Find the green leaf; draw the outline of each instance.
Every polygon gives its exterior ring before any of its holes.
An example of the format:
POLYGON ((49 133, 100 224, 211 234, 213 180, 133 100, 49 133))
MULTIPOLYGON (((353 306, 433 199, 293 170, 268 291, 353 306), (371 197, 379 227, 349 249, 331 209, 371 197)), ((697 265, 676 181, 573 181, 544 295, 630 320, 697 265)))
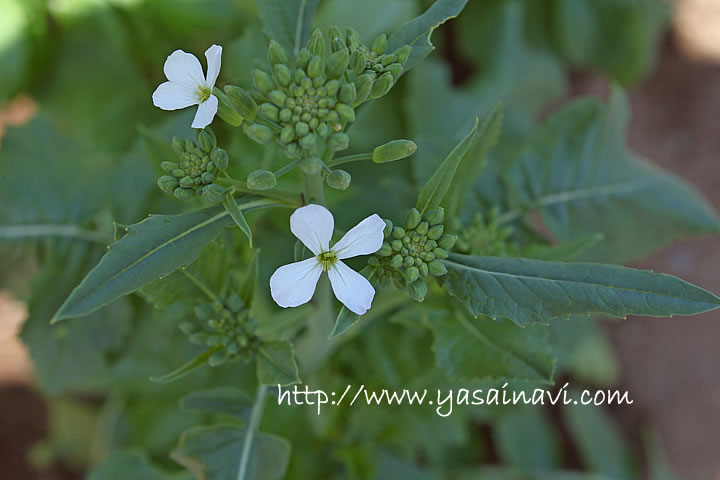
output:
POLYGON ((264 31, 269 38, 277 42, 290 54, 297 54, 300 49, 305 46, 309 37, 312 22, 319 0, 263 0, 258 3, 259 14, 264 26, 264 31))
POLYGON ((173 382, 188 375, 198 369, 206 365, 208 360, 212 354, 222 349, 222 346, 213 346, 195 357, 183 365, 168 373, 160 376, 150 377, 151 382, 163 384, 173 382))
POLYGON ((261 344, 258 349, 256 357, 257 365, 257 374, 259 382, 266 385, 280 385, 285 386, 300 383, 297 366, 294 355, 294 350, 291 344, 286 341, 268 341, 261 344))
MULTIPOLYGON (((334 338, 346 332, 351 327, 360 320, 361 316, 356 314, 348 309, 343 305, 340 310, 337 317, 332 331, 329 336, 329 339, 334 338)), ((359 273, 368 279, 374 287, 376 281, 373 279, 375 271, 372 267, 368 266, 359 272, 359 273)))
MULTIPOLYGON (((171 453, 171 458, 191 471, 200 480, 225 480, 237 478, 238 466, 245 437, 245 430, 234 426, 217 425, 192 428, 184 432, 177 447, 171 453)), ((269 434, 257 433, 252 446, 246 480, 279 480, 284 478, 289 462, 291 447, 287 440, 269 434)))
POLYGON ((586 235, 554 245, 549 245, 533 244, 523 249, 519 256, 541 260, 572 261, 605 239, 604 235, 600 233, 586 235))
POLYGON ((457 168, 474 142, 477 136, 479 120, 475 118, 474 126, 458 145, 456 145, 425 185, 419 194, 416 207, 421 213, 439 206, 443 200, 450 187, 457 168))
POLYGON ((196 391, 187 395, 180 400, 181 408, 188 410, 199 410, 223 413, 229 415, 243 419, 247 418, 249 412, 253 406, 253 399, 244 391, 236 387, 222 386, 206 390, 196 391))
POLYGON ((562 451, 559 437, 555 427, 547 417, 542 407, 536 406, 526 406, 524 407, 514 408, 496 420, 495 425, 495 439, 499 454, 504 463, 530 471, 537 470, 550 470, 561 466, 562 451))
POLYGON ((117 449, 111 451, 110 455, 103 462, 89 473, 88 480, 118 480, 124 478, 131 478, 134 480, 152 480, 189 479, 184 475, 175 475, 171 476, 155 468, 150 461, 145 453, 137 450, 123 450, 117 449))
POLYGON ((522 329, 508 320, 495 321, 484 315, 470 320, 462 311, 454 315, 446 310, 430 311, 418 309, 417 314, 426 326, 432 330, 434 337, 433 348, 437 365, 445 371, 449 378, 466 381, 487 380, 518 380, 545 383, 551 383, 555 360, 552 350, 548 341, 549 331, 547 327, 536 325, 529 325, 522 329))
POLYGON ((720 232, 720 221, 710 205, 695 189, 684 181, 640 158, 625 146, 625 133, 629 115, 626 95, 616 88, 607 107, 594 100, 581 100, 574 102, 551 117, 547 124, 534 135, 525 151, 504 174, 514 209, 500 218, 509 221, 535 209, 539 210, 545 223, 559 242, 573 240, 580 236, 602 232, 607 239, 591 250, 591 258, 614 262, 636 258, 686 235, 720 232))
POLYGON ((436 0, 423 14, 401 26, 388 38, 387 51, 391 52, 405 45, 410 45, 413 49, 404 67, 406 71, 414 67, 435 49, 430 39, 433 32, 437 27, 449 20, 458 16, 466 4, 468 0, 436 0))
POLYGON ((320 5, 314 20, 313 24, 324 31, 332 25, 354 28, 366 44, 370 45, 377 36, 396 29, 401 25, 419 15, 420 11, 418 3, 413 0, 395 0, 391 2, 384 0, 365 0, 362 9, 358 9, 354 3, 343 0, 325 0, 320 5), (383 12, 379 16, 378 12, 383 12))
POLYGON ((486 314, 493 318, 507 318, 522 326, 529 322, 546 322, 554 318, 564 318, 568 315, 598 313, 624 318, 629 314, 655 316, 690 315, 720 308, 720 299, 713 294, 673 276, 611 265, 555 262, 517 258, 479 257, 452 254, 444 262, 449 272, 440 279, 450 294, 458 298, 473 315, 486 314))
POLYGON ((53 321, 85 315, 90 313, 120 297, 135 291, 150 282, 171 273, 175 270, 194 261, 205 247, 210 242, 225 228, 229 220, 227 212, 213 208, 177 215, 153 215, 139 223, 129 227, 128 232, 122 239, 112 245, 97 265, 73 291, 55 315, 53 321))
POLYGON ((252 232, 245 218, 232 193, 228 193, 223 200, 223 205, 232 218, 235 223, 246 236, 249 242, 249 246, 252 247, 252 232))

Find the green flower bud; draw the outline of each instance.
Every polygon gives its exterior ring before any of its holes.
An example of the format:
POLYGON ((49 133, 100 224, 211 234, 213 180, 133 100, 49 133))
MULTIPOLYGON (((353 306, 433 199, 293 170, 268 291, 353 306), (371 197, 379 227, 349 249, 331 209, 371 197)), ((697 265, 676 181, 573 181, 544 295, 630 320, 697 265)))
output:
POLYGON ((419 267, 420 275, 423 277, 427 276, 429 272, 429 270, 427 264, 424 263, 419 267))
POLYGON ((415 282, 408 284, 407 290, 411 298, 416 301, 421 302, 423 301, 427 293, 427 285, 423 278, 418 278, 415 282))
POLYGON ((288 58, 287 54, 281 45, 275 41, 271 40, 269 45, 268 52, 268 62, 271 67, 277 64, 288 64, 288 58))
POLYGON ((395 226, 392 232, 392 236, 397 239, 402 239, 406 234, 405 230, 401 227, 397 226, 395 226))
POLYGON ((391 266, 396 269, 402 267, 404 259, 402 255, 398 254, 392 258, 391 262, 391 266))
POLYGON ((323 58, 320 56, 313 56, 308 65, 306 70, 309 77, 312 78, 320 77, 322 74, 324 66, 323 62, 323 58))
POLYGON ((211 154, 211 160, 214 166, 219 170, 224 170, 228 167, 229 163, 229 158, 227 153, 224 149, 216 148, 211 154))
POLYGON ((352 53, 350 57, 350 68, 358 75, 362 74, 366 68, 367 62, 367 58, 363 52, 359 49, 355 49, 352 53))
POLYGON ((385 34, 382 34, 375 39, 372 44, 371 49, 374 52, 379 55, 383 54, 385 50, 387 42, 387 38, 385 34))
POLYGON ((296 65, 298 69, 304 70, 307 66, 313 55, 308 49, 304 47, 299 52, 296 57, 296 65))
POLYGON ((397 57, 397 62, 401 64, 402 65, 404 65, 408 59, 412 50, 412 46, 406 45, 405 46, 398 48, 394 53, 397 57))
MULTIPOLYGON (((444 219, 444 208, 437 208, 427 212, 424 217, 430 226, 434 226, 442 224, 444 219)), ((432 239, 437 239, 436 237, 432 239)))
POLYGON ((335 170, 326 177, 326 183, 332 188, 340 190, 344 190, 348 188, 351 182, 351 177, 349 173, 343 170, 335 170))
POLYGON ((198 332, 193 334, 188 337, 189 342, 198 345, 205 345, 207 341, 207 334, 206 334, 202 332, 198 332))
POLYGON ((441 276, 447 274, 447 269, 442 262, 438 260, 434 260, 428 264, 429 273, 434 276, 441 276))
POLYGON ((281 131, 280 136, 280 143, 287 144, 293 141, 295 137, 295 128, 290 125, 284 127, 281 131))
POLYGON ((353 29, 350 26, 346 31, 346 42, 349 46, 353 47, 357 47, 363 44, 362 43, 359 34, 353 29))
POLYGON ((279 90, 274 90, 268 93, 268 97, 272 103, 279 107, 283 107, 288 96, 283 92, 279 90))
POLYGON ((329 78, 339 78, 346 72, 349 62, 349 53, 347 49, 342 49, 330 55, 326 67, 326 73, 329 78))
POLYGON ((338 39, 342 40, 344 45, 344 36, 341 31, 337 26, 333 25, 331 26, 330 26, 328 30, 328 34, 330 38, 331 41, 338 39))
POLYGON ((339 103, 334 107, 339 116, 341 120, 347 122, 351 122, 355 121, 355 112, 353 108, 349 105, 343 103, 339 103))
POLYGON ((406 221, 406 228, 409 230, 413 230, 420 223, 421 219, 421 215, 419 211, 414 207, 408 214, 406 221))
POLYGON ((316 143, 316 137, 313 133, 309 133, 299 139, 299 143, 302 148, 306 150, 311 149, 316 143))
POLYGON ((186 177, 181 178, 179 182, 179 185, 184 188, 193 188, 195 184, 193 178, 189 176, 184 176, 186 177))
POLYGON ((254 69, 251 74, 255 87, 261 92, 265 95, 275 88, 275 85, 270 75, 263 71, 258 69, 254 69))
POLYGON ((167 193, 172 194, 175 189, 179 186, 179 182, 177 178, 172 176, 162 176, 158 179, 157 183, 161 190, 167 193))
POLYGON ((325 44, 324 40, 323 35, 320 29, 315 29, 312 33, 309 39, 307 44, 307 48, 313 55, 323 57, 325 53, 325 44))
POLYGON ((356 78, 354 82, 356 88, 357 94, 355 99, 352 106, 357 106, 366 100, 370 94, 371 90, 373 86, 373 74, 367 73, 356 78))
POLYGON ((383 244, 379 250, 378 249, 377 255, 384 257, 388 257, 392 255, 393 251, 389 243, 387 242, 383 242, 383 244))
POLYGON ((287 65, 281 64, 277 64, 272 68, 278 83, 285 87, 289 86, 292 80, 292 74, 290 70, 287 65))
POLYGON ((187 153, 192 154, 197 148, 196 144, 195 143, 192 139, 186 139, 185 142, 185 149, 187 153))
POLYGON ((370 94, 370 98, 378 98, 383 96, 391 89, 394 80, 392 74, 386 72, 381 75, 373 84, 370 94))
POLYGON ((185 140, 177 137, 173 137, 172 143, 172 147, 176 154, 179 156, 185 153, 185 140))
POLYGON ((245 132, 250 138, 258 143, 262 144, 266 144, 272 141, 273 137, 273 133, 271 129, 263 125, 255 124, 246 127, 245 132))
POLYGON ((299 122, 295 124, 295 130, 296 134, 300 137, 307 135, 309 131, 309 127, 307 123, 301 122, 299 122))
POLYGON ((318 157, 314 156, 304 158, 300 164, 300 169, 305 173, 309 175, 313 175, 318 173, 322 170, 323 164, 322 160, 318 157))
POLYGON ((226 351, 222 351, 213 352, 208 359, 208 365, 213 366, 211 367, 219 366, 223 364, 228 360, 228 356, 226 351))
POLYGON ((386 225, 383 231, 384 239, 386 239, 387 240, 390 236, 392 231, 393 225, 392 221, 388 220, 389 219, 384 219, 384 221, 386 225))
POLYGON ((420 257, 422 261, 427 263, 431 262, 436 259, 435 258, 434 254, 428 251, 424 251, 420 253, 420 257))
POLYGON ((350 83, 349 84, 345 84, 341 86, 338 92, 338 100, 346 104, 351 105, 355 99, 357 95, 356 88, 354 84, 350 83))
POLYGON ((429 229, 429 225, 426 221, 422 221, 416 228, 416 232, 420 235, 426 235, 429 229))
POLYGON ((174 170, 178 169, 178 167, 177 163, 167 161, 163 161, 160 165, 161 169, 169 173, 173 172, 174 170))
POLYGON ((236 127, 241 125, 243 121, 243 118, 227 94, 218 88, 217 87, 213 89, 213 94, 218 100, 218 104, 217 115, 230 125, 236 127))
POLYGON ((439 239, 442 235, 444 229, 444 225, 435 225, 428 230, 427 237, 430 239, 435 240, 439 239))
POLYGON ((386 163, 402 159, 410 156, 417 150, 417 146, 414 142, 407 140, 394 140, 375 148, 373 152, 373 162, 378 163, 386 163))
POLYGON ((368 264, 372 266, 378 266, 381 264, 376 256, 370 256, 368 259, 368 264))
POLYGON ((179 168, 172 171, 171 174, 177 178, 183 178, 181 177, 185 176, 185 171, 179 168))
POLYGON ((327 95, 330 96, 335 96, 338 91, 340 87, 340 82, 337 80, 329 80, 325 85, 325 87, 327 91, 327 95))
POLYGON ((261 103, 259 110, 260 114, 264 117, 275 122, 279 121, 279 108, 271 103, 261 103))
POLYGON ((436 259, 443 259, 448 258, 449 254, 448 253, 445 249, 439 248, 434 248, 432 251, 436 259))
POLYGON ((407 277, 407 281, 411 283, 415 282, 419 277, 420 273, 418 268, 413 266, 413 267, 408 268, 407 272, 406 273, 407 277))
POLYGON ((349 138, 347 134, 341 133, 335 133, 328 138, 327 143, 327 148, 331 151, 335 152, 347 149, 349 146, 349 138))
POLYGON ((455 244, 457 238, 455 235, 445 234, 439 238, 437 242, 439 247, 447 251, 451 250, 455 244))
POLYGON ((224 200, 225 193, 225 189, 217 184, 210 184, 204 186, 202 192, 202 196, 207 202, 212 203, 218 203, 224 200))
POLYGON ((248 175, 247 180, 247 187, 252 190, 267 190, 272 188, 276 186, 277 181, 275 176, 272 172, 265 170, 255 170, 248 175))
POLYGON ((209 172, 206 172, 201 175, 201 184, 206 185, 210 184, 214 181, 215 177, 213 173, 209 172))
POLYGON ((393 250, 396 251, 400 251, 403 249, 403 245, 402 241, 398 239, 393 239, 390 244, 393 250))
POLYGON ((250 121, 254 120, 258 108, 256 102, 247 91, 239 87, 232 85, 226 85, 223 89, 239 113, 245 120, 250 121))
POLYGON ((191 198, 195 196, 195 191, 192 189, 190 189, 179 187, 173 191, 175 197, 180 200, 186 200, 191 198))
POLYGON ((393 77, 395 79, 399 78, 402 73, 404 69, 402 65, 398 63, 394 63, 384 68, 386 72, 390 73, 393 77))

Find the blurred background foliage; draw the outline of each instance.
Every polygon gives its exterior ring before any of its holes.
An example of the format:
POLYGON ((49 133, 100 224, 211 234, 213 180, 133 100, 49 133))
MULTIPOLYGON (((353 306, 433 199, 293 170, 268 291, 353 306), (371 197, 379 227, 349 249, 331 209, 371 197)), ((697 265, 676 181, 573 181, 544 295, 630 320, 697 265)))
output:
MULTIPOLYGON (((160 162, 172 155, 169 139, 190 134, 188 113, 164 113, 152 106, 151 93, 163 79, 162 64, 169 53, 178 48, 200 55, 213 42, 224 46, 221 81, 246 86, 255 60, 264 58, 267 43, 254 0, 0 0, 0 106, 27 97, 37 107, 29 124, 8 130, 0 151, 0 225, 60 224, 78 227, 64 235, 0 244, 0 286, 14 291, 28 302, 30 314, 21 333, 32 355, 38 383, 48 397, 51 434, 30 453, 33 465, 43 468, 60 459, 95 480, 189 478, 167 455, 186 428, 228 416, 180 406, 179 399, 190 392, 230 384, 253 391, 254 375, 243 375, 243 365, 209 369, 171 385, 152 384, 146 378, 172 370, 198 350, 183 340, 173 308, 153 308, 136 297, 127 297, 92 316, 49 327, 48 318, 112 241, 112 223, 133 224, 149 213, 177 213, 179 204, 163 196, 155 184, 160 162)), ((402 218, 417 190, 478 115, 483 118, 501 101, 504 118, 503 135, 489 157, 488 169, 463 211, 467 219, 476 210, 509 206, 500 176, 520 147, 534 135, 541 120, 568 95, 568 75, 577 70, 593 72, 630 87, 648 71, 670 10, 666 3, 653 0, 471 0, 460 17, 434 33, 437 52, 403 79, 389 95, 363 109, 352 131, 351 153, 367 151, 393 138, 410 138, 419 145, 411 173, 401 162, 373 170, 352 166, 353 188, 342 196, 329 192, 336 216, 349 226, 373 210, 391 218, 402 218)), ((288 438, 294 450, 287 478, 427 479, 454 478, 465 480, 590 479, 676 478, 665 465, 651 432, 626 439, 609 412, 599 408, 556 409, 519 407, 457 408, 449 418, 436 417, 431 407, 327 409, 318 417, 309 409, 278 407, 270 399, 262 430, 288 438)), ((430 334, 434 320, 424 311, 399 313, 354 332, 315 358, 328 366, 305 377, 304 383, 330 391, 362 379, 367 388, 487 388, 495 384, 479 379, 451 380, 430 354, 444 346, 430 334)), ((616 361, 593 319, 580 318, 556 323, 547 330, 538 354, 556 359, 554 382, 595 388, 612 386, 616 380, 616 361)), ((367 41, 420 14, 430 2, 418 0, 322 0, 314 24, 355 27, 367 41)), ((256 168, 269 169, 283 161, 217 122, 216 132, 239 179, 256 168)), ((287 261, 292 250, 289 237, 259 233, 265 252, 287 252, 287 261)), ((686 232, 704 231, 696 224, 630 251, 634 259, 686 232)), ((266 328, 297 329, 297 318, 285 316, 266 328)), ((286 230, 286 217, 266 221, 264 228, 286 230)))

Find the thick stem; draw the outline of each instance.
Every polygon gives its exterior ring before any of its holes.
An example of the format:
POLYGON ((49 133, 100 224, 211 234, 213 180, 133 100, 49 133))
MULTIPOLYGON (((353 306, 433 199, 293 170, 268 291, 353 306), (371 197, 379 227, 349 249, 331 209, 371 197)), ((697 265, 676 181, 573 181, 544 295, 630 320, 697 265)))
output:
POLYGON ((263 385, 259 385, 258 387, 255 401, 247 427, 238 469, 237 480, 245 480, 251 452, 255 434, 259 427, 263 414, 265 406, 265 399, 267 391, 267 386, 263 385))
POLYGON ((325 205, 324 186, 324 179, 320 173, 313 174, 311 175, 303 173, 303 189, 305 197, 305 204, 314 203, 322 205, 325 205))

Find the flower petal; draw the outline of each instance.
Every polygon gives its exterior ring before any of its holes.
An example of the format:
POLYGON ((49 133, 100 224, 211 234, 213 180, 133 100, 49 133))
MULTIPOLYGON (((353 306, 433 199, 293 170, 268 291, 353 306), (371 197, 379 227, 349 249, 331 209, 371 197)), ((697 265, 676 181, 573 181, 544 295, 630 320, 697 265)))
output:
POLYGON ((329 244, 334 228, 334 219, 330 211, 320 205, 310 204, 294 211, 290 218, 290 227, 293 234, 308 248, 316 255, 329 250, 329 244))
POLYGON ((152 97, 155 106, 164 110, 176 110, 200 103, 194 92, 178 84, 170 82, 165 82, 157 87, 152 97))
POLYGON ((284 308, 298 306, 308 302, 312 298, 319 278, 323 270, 317 259, 315 257, 279 267, 273 274, 270 279, 271 296, 278 305, 284 308))
POLYGON ((204 102, 199 104, 197 112, 192 123, 192 128, 204 128, 211 123, 218 110, 218 98, 211 94, 210 97, 204 102))
POLYGON ((363 220, 350 230, 334 245, 332 249, 336 254, 339 259, 349 258, 361 255, 366 255, 374 253, 380 249, 383 243, 384 237, 383 232, 386 226, 385 222, 375 213, 363 220))
POLYGON ((338 300, 344 304, 351 311, 358 315, 363 315, 370 307, 375 294, 375 290, 368 280, 360 274, 356 272, 342 262, 338 260, 333 265, 328 272, 333 292, 338 300))
POLYGON ((218 77, 221 66, 221 61, 222 47, 218 45, 212 45, 205 53, 208 67, 207 71, 206 86, 212 89, 218 77))
POLYGON ((197 91, 198 87, 205 84, 205 79, 200 62, 195 56, 181 50, 175 50, 167 59, 164 65, 164 71, 166 76, 169 81, 180 85, 192 91, 197 91))

